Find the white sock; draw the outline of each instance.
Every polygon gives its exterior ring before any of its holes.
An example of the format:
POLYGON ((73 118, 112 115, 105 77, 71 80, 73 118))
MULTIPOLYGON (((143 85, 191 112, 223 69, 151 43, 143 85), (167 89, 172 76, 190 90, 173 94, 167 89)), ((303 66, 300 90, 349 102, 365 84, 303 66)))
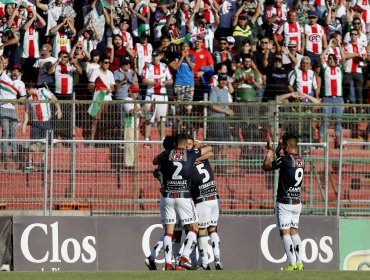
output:
POLYGON ((184 249, 182 255, 183 256, 189 259, 189 256, 191 252, 192 252, 195 247, 196 244, 197 234, 195 231, 189 231, 186 237, 184 244, 184 249))
POLYGON ((298 233, 292 236, 291 237, 292 240, 294 245, 294 249, 296 257, 296 262, 298 263, 302 263, 302 259, 301 244, 301 239, 298 233))
POLYGON ((197 254, 198 248, 196 247, 198 247, 196 243, 195 247, 191 253, 189 257, 192 265, 194 270, 195 269, 198 267, 198 259, 197 254))
POLYGON ((215 259, 219 259, 220 261, 220 240, 219 236, 217 232, 213 232, 210 234, 211 246, 212 244, 213 254, 215 259))
POLYGON ((157 243, 153 248, 151 252, 151 253, 150 257, 151 255, 152 260, 155 260, 160 253, 163 247, 163 242, 164 238, 163 234, 158 241, 157 242, 157 243))
POLYGON ((171 264, 172 262, 172 236, 166 235, 165 234, 163 244, 164 250, 165 262, 171 264))
POLYGON ((284 235, 282 238, 283 243, 286 254, 288 258, 289 264, 297 263, 296 262, 296 256, 294 251, 294 247, 292 239, 290 235, 284 235))
POLYGON ((180 252, 182 244, 181 245, 181 240, 175 240, 177 241, 173 242, 172 246, 172 250, 174 258, 175 258, 175 263, 180 256, 181 256, 180 252))
POLYGON ((207 267, 209 262, 208 255, 208 235, 198 236, 198 241, 199 253, 202 266, 205 268, 207 267))

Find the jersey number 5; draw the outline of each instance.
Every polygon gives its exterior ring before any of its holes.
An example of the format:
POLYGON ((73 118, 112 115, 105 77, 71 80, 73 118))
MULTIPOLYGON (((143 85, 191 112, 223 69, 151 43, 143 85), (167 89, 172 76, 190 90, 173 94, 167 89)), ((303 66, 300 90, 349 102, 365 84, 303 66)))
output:
POLYGON ((303 168, 297 168, 295 174, 295 180, 297 181, 295 185, 294 185, 295 187, 300 185, 300 184, 303 179, 303 168))
POLYGON ((203 181, 201 182, 206 183, 210 178, 209 172, 205 169, 203 169, 204 165, 202 162, 201 164, 197 165, 196 164, 197 171, 198 169, 199 174, 204 174, 205 176, 206 177, 201 180, 203 181))

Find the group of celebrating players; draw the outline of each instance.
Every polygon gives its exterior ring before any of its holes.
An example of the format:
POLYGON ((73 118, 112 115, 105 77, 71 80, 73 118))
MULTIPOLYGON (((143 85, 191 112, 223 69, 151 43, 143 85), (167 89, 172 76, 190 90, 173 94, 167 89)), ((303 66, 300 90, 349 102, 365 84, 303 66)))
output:
MULTIPOLYGON (((189 135, 181 134, 175 136, 167 136, 163 142, 164 151, 153 159, 153 164, 159 167, 152 173, 159 180, 161 196, 160 205, 161 221, 164 226, 164 234, 158 241, 151 253, 144 261, 150 270, 157 270, 156 258, 163 249, 165 262, 165 270, 210 270, 208 252, 208 239, 210 239, 214 257, 215 270, 223 270, 223 265, 220 259, 220 240, 217 230, 219 214, 219 196, 210 164, 208 160, 213 157, 212 146, 202 145, 189 135), (196 247, 198 247, 199 259, 189 257, 196 247), (185 242, 181 244, 182 229, 186 231, 185 242), (175 261, 175 266, 171 265, 173 257, 175 261)), ((298 142, 295 134, 285 133, 276 150, 276 160, 273 143, 267 142, 267 152, 262 167, 265 171, 280 169, 279 180, 275 210, 277 221, 285 251, 288 257, 289 265, 285 270, 304 270, 301 255, 301 240, 297 232, 301 207, 300 189, 303 180, 304 164, 304 159, 298 155, 298 142)))

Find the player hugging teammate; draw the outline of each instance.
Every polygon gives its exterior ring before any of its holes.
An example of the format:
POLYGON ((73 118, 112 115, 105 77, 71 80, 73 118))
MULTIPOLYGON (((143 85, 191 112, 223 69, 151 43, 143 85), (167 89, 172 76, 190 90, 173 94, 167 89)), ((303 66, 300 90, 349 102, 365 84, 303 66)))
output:
POLYGON ((220 260, 220 241, 217 231, 217 225, 219 214, 219 197, 212 170, 208 161, 213 155, 211 146, 201 146, 188 135, 180 134, 175 138, 165 137, 164 146, 168 148, 159 155, 153 160, 153 164, 160 164, 154 175, 161 181, 161 220, 165 228, 165 232, 162 243, 161 238, 153 249, 152 254, 144 261, 150 270, 156 270, 156 265, 155 260, 162 247, 164 248, 165 260, 165 269, 190 270, 196 269, 205 270, 210 270, 208 256, 208 235, 212 245, 216 270, 222 270, 223 266, 220 260), (198 243, 200 260, 199 268, 195 261, 191 262, 189 256, 198 243), (186 239, 180 252, 181 226, 187 231, 186 239), (175 250, 174 255, 180 255, 179 260, 174 269, 172 265, 172 244, 175 250), (173 143, 174 147, 166 144, 173 143))

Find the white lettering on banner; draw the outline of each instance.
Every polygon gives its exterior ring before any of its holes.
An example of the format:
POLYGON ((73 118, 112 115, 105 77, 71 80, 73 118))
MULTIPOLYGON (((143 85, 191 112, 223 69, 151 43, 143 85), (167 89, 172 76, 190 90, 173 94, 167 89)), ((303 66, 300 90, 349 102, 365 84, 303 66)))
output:
MULTIPOLYGON (((142 249, 145 257, 147 257, 151 254, 151 250, 154 245, 154 243, 151 247, 150 242, 150 237, 155 228, 159 228, 163 230, 163 228, 162 224, 156 224, 149 226, 146 230, 143 235, 142 242, 142 249)), ((209 261, 210 263, 214 261, 214 257, 213 252, 211 245, 208 244, 208 251, 209 261)), ((156 263, 162 264, 165 262, 164 258, 161 259, 157 258, 156 263)), ((198 250, 196 250, 197 258, 198 260, 198 250)), ((181 252, 183 248, 181 248, 180 251, 181 252)), ((174 262, 174 259, 172 259, 172 262, 174 262)), ((208 239, 209 241, 209 236, 208 239)))
MULTIPOLYGON (((331 247, 333 243, 332 237, 328 236, 323 236, 320 240, 318 245, 315 240, 309 238, 302 240, 302 259, 304 263, 311 263, 315 262, 318 258, 321 263, 330 263, 333 259, 333 251, 331 247), (306 247, 309 243, 311 247, 311 254, 310 258, 307 257, 306 252, 306 247)), ((276 227, 275 223, 267 227, 263 232, 261 236, 260 243, 260 247, 263 255, 269 262, 276 263, 281 263, 286 262, 287 258, 286 253, 282 258, 278 259, 275 258, 271 255, 268 244, 269 244, 269 236, 271 232, 276 227)))
POLYGON ((62 242, 59 248, 59 226, 58 221, 50 225, 52 241, 51 246, 51 254, 52 258, 49 260, 50 253, 46 246, 45 250, 46 250, 45 254, 42 258, 38 259, 34 258, 30 251, 29 244, 29 239, 31 231, 37 228, 41 228, 46 235, 48 235, 48 227, 46 224, 38 223, 32 224, 27 227, 23 232, 21 236, 21 250, 25 258, 29 261, 33 263, 44 263, 48 261, 51 263, 59 263, 63 261, 67 263, 76 263, 81 257, 82 263, 91 263, 95 261, 97 257, 97 254, 95 246, 96 244, 96 238, 93 236, 87 236, 83 238, 82 243, 82 247, 79 241, 73 238, 68 238, 62 242), (73 250, 73 254, 71 257, 68 253, 68 247, 72 246, 73 250))

